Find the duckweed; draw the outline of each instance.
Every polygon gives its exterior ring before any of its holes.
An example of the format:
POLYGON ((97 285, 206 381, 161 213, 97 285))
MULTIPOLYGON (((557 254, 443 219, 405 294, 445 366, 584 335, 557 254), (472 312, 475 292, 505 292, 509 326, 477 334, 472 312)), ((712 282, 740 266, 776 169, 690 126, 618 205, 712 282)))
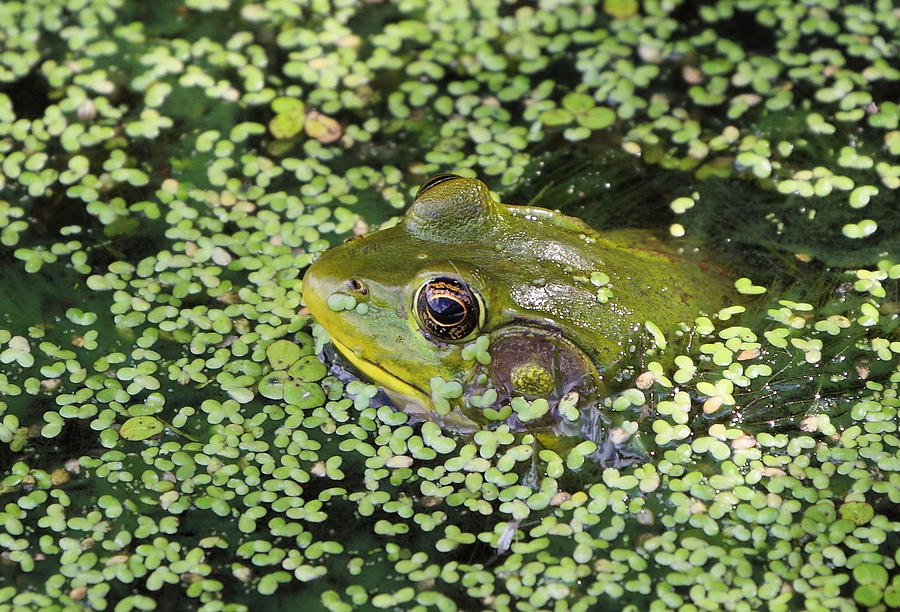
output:
MULTIPOLYGON (((76 10, 54 1, 0 4, 4 33, 0 86, 0 443, 7 458, 0 478, 0 604, 13 608, 154 609, 176 600, 183 608, 251 609, 296 600, 313 609, 436 609, 891 608, 900 606, 895 507, 900 501, 897 191, 900 187, 898 105, 889 97, 900 75, 892 61, 899 27, 891 2, 720 2, 710 6, 624 1, 471 7, 454 1, 296 6, 275 0, 246 4, 190 1, 176 10, 147 11, 131 0, 81 2, 76 10), (459 434, 391 407, 377 389, 318 359, 327 340, 302 309, 300 280, 304 267, 334 242, 388 222, 426 176, 442 170, 483 177, 509 200, 564 207, 589 217, 603 191, 638 182, 661 185, 651 198, 615 200, 617 211, 643 210, 689 250, 707 239, 777 253, 777 271, 736 270, 738 303, 667 332, 647 322, 641 350, 629 354, 593 412, 577 409, 579 398, 514 400, 495 410, 496 390, 463 399, 489 421, 479 432, 459 434), (541 427, 557 414, 576 435, 599 420, 598 439, 548 437, 541 427), (612 150, 626 152, 629 175, 589 183, 612 150), (561 149, 589 163, 573 170, 551 153, 561 149)), ((443 413, 463 395, 459 381, 435 379, 430 388, 443 413)), ((615 290, 603 270, 582 271, 600 303, 612 302, 615 290)), ((462 348, 465 361, 489 364, 490 339, 483 335, 462 348)), ((336 292, 328 306, 366 315, 367 303, 336 292)))

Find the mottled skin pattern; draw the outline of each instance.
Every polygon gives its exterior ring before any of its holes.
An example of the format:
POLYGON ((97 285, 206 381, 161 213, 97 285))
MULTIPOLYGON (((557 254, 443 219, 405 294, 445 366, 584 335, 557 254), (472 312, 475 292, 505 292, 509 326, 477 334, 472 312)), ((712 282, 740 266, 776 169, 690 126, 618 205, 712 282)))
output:
MULTIPOLYGON (((430 407, 430 379, 436 376, 470 385, 476 368, 460 354, 465 342, 451 343, 425 338, 414 314, 413 296, 422 283, 436 277, 456 277, 481 296, 485 309, 484 326, 474 335, 489 334, 494 341, 514 328, 522 338, 538 339, 563 338, 565 356, 537 366, 554 371, 562 362, 596 388, 603 388, 602 375, 616 367, 640 328, 649 320, 668 334, 682 321, 691 321, 702 311, 711 312, 720 309, 731 295, 728 282, 694 258, 682 256, 648 230, 623 230, 599 233, 577 219, 542 208, 507 205, 494 201, 484 183, 474 179, 455 178, 435 184, 420 194, 398 225, 348 242, 327 252, 306 271, 303 296, 312 314, 327 329, 341 351, 379 385, 407 398, 427 412, 430 407), (353 310, 333 311, 327 304, 330 295, 344 292, 369 305, 365 314, 353 310), (605 302, 597 298, 598 287, 589 281, 593 272, 602 272, 610 279, 606 289, 612 293, 605 302), (366 293, 354 291, 353 279, 364 282, 366 293)), ((492 378, 510 380, 509 370, 536 365, 523 358, 505 359, 494 348, 493 368, 504 367, 505 372, 491 372, 492 378)), ((559 385, 574 373, 552 372, 559 385)), ((528 394, 524 387, 507 390, 528 394)))

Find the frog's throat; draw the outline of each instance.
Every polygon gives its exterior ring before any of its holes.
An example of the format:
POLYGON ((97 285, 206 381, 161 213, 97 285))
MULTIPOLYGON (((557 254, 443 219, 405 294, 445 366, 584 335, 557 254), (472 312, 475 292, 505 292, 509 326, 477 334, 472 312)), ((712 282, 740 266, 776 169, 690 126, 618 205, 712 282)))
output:
POLYGON ((403 381, 375 363, 363 359, 337 340, 332 337, 332 343, 351 364, 360 372, 377 384, 397 393, 401 394, 418 402, 425 406, 430 406, 430 398, 421 390, 403 381))

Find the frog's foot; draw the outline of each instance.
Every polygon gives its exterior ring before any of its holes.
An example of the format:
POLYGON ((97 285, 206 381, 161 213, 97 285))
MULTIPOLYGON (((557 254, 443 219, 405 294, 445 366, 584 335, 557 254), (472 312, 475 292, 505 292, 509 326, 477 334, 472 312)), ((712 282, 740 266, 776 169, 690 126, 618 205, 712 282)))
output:
POLYGON ((598 449, 590 456, 602 467, 607 467, 620 468, 646 461, 645 457, 635 449, 625 444, 617 444, 608 437, 603 440, 598 442, 598 449))

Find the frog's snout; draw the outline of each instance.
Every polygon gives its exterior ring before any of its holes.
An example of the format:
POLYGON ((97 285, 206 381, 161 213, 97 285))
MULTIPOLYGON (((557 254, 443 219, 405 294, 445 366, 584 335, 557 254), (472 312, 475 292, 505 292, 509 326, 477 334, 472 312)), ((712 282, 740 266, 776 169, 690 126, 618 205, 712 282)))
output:
POLYGON ((330 319, 342 311, 350 311, 355 310, 361 314, 365 312, 366 307, 362 305, 369 300, 369 288, 367 282, 356 276, 333 273, 333 266, 324 265, 321 259, 313 263, 307 270, 303 279, 303 299, 311 314, 328 329, 330 319))

